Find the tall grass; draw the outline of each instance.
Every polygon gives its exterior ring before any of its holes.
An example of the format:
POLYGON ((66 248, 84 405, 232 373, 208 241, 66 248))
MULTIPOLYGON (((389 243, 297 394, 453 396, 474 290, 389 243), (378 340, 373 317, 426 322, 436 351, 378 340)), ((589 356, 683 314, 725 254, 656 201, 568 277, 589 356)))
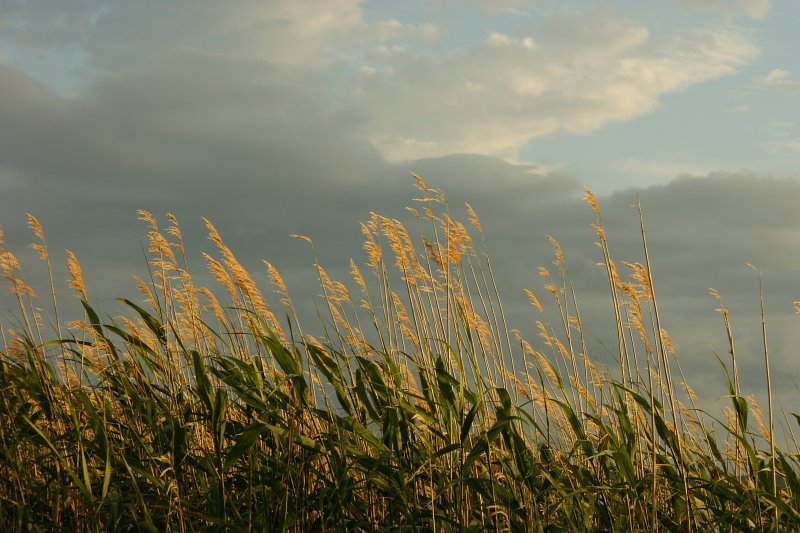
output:
MULTIPOLYGON (((0 368, 0 526, 3 530, 290 531, 356 530, 517 531, 724 531, 797 530, 800 526, 798 455, 775 447, 771 401, 768 427, 761 421, 759 406, 740 389, 730 317, 717 292, 732 361, 720 361, 728 383, 726 407, 720 417, 700 410, 661 321, 642 217, 643 264, 614 261, 595 197, 588 191, 616 329, 618 366, 605 368, 590 354, 565 255, 555 238, 553 270, 539 269, 555 313, 549 318, 534 291, 526 291, 537 316, 538 339, 528 339, 507 326, 478 217, 468 205, 468 227, 450 216, 446 196, 415 176, 422 196, 410 211, 417 229, 412 234, 402 222, 373 213, 362 225, 366 265, 351 261, 352 284, 346 285, 315 264, 323 299, 323 322, 308 331, 301 326, 286 284, 270 262, 257 277, 271 280, 270 303, 210 222, 205 225, 218 253, 204 257, 221 290, 198 287, 187 269, 180 226, 171 214, 164 230, 150 213, 139 213, 148 226, 150 281, 139 283, 141 301, 121 300, 128 312, 121 316, 100 316, 92 306, 77 257, 68 253, 70 283, 85 311, 81 321, 61 321, 51 273, 48 298, 37 300, 12 252, 0 243, 0 268, 19 310, 3 328, 0 368)), ((35 249, 52 271, 44 231, 32 216, 35 249)))

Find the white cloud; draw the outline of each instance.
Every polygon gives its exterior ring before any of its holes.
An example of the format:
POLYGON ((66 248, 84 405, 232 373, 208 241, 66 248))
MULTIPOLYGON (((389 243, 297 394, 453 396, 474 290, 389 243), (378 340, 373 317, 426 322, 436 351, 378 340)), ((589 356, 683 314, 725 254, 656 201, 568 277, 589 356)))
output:
POLYGON ((788 93, 800 92, 800 81, 792 79, 791 72, 783 69, 774 69, 756 80, 755 88, 759 90, 776 90, 788 93))
POLYGON ((676 0, 675 4, 678 9, 690 11, 698 11, 715 12, 720 13, 727 17, 731 17, 739 15, 743 15, 754 19, 761 20, 769 13, 773 6, 773 0, 676 0))
POLYGON ((436 3, 449 7, 456 7, 460 4, 467 4, 478 8, 484 11, 491 12, 506 11, 519 14, 525 14, 525 8, 539 3, 538 0, 436 0, 436 3))
POLYGON ((392 19, 365 21, 361 0, 242 0, 233 5, 215 0, 142 0, 110 3, 102 0, 45 0, 36 2, 4 3, 0 10, 0 26, 6 38, 17 45, 58 52, 66 47, 80 48, 86 52, 89 65, 107 70, 121 70, 153 62, 174 51, 195 50, 286 65, 315 66, 328 64, 351 54, 360 48, 393 39, 409 38, 429 40, 438 37, 440 30, 433 24, 407 25, 392 19))
POLYGON ((611 122, 629 120, 658 108, 661 96, 734 72, 758 54, 747 31, 734 26, 689 28, 668 38, 653 38, 648 29, 625 18, 611 8, 597 8, 584 13, 566 12, 547 17, 539 31, 524 35, 493 34, 475 46, 440 56, 416 56, 404 50, 381 51, 381 67, 372 76, 360 78, 350 92, 348 104, 369 118, 363 134, 389 160, 402 160, 456 153, 478 153, 511 156, 531 139, 559 132, 589 133, 611 122))
POLYGON ((154 0, 109 4, 87 1, 83 10, 70 11, 73 0, 62 3, 50 1, 48 9, 37 9, 31 1, 0 10, 0 15, 18 43, 59 48, 68 42, 85 50, 88 65, 120 74, 161 62, 187 50, 234 60, 286 66, 285 81, 303 87, 311 85, 344 96, 335 106, 363 118, 360 135, 392 161, 464 152, 499 155, 513 161, 519 149, 533 139, 560 131, 585 134, 612 122, 629 120, 659 108, 661 96, 734 71, 757 54, 747 31, 734 27, 704 27, 685 30, 666 38, 651 35, 650 30, 609 7, 551 13, 544 17, 539 27, 515 34, 493 33, 475 46, 449 51, 420 53, 405 41, 437 39, 442 29, 432 24, 408 25, 393 19, 367 20, 360 0, 304 0, 241 0, 234 9, 214 0, 175 0, 167 4, 154 0), (339 66, 343 61, 353 68, 335 72, 335 82, 326 77, 324 66, 339 66))
POLYGON ((800 152, 800 139, 791 139, 778 141, 772 142, 770 146, 776 151, 800 152))

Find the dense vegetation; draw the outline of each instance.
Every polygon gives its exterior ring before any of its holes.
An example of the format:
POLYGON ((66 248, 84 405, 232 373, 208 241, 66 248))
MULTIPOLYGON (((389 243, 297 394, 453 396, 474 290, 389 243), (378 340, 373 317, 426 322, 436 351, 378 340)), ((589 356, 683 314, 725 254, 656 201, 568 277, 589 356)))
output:
MULTIPOLYGON (((0 235, 0 269, 19 306, 14 318, 2 326, 0 362, 0 530, 294 531, 417 530, 612 531, 800 530, 800 481, 797 455, 775 448, 771 399, 767 416, 740 390, 733 337, 721 370, 727 377, 729 397, 720 416, 700 411, 659 318, 642 225, 643 264, 613 262, 595 198, 588 189, 586 199, 595 212, 599 254, 609 281, 618 366, 603 369, 588 350, 576 297, 561 249, 555 239, 553 270, 539 269, 558 315, 550 321, 535 295, 527 291, 539 319, 539 339, 526 339, 507 326, 477 217, 468 206, 470 229, 450 217, 445 195, 416 178, 424 197, 411 212, 419 226, 416 240, 400 222, 374 214, 362 227, 368 276, 352 261, 353 292, 316 264, 325 310, 318 339, 303 330, 279 271, 264 262, 276 296, 270 304, 211 224, 206 225, 219 255, 204 257, 224 296, 196 284, 187 270, 180 228, 172 215, 163 231, 149 212, 140 214, 149 227, 149 282, 140 282, 141 302, 123 299, 128 316, 98 316, 89 301, 77 258, 68 252, 71 286, 83 303, 83 320, 61 321, 51 275, 50 297, 37 299, 0 235)), ((45 234, 35 218, 29 218, 39 256, 50 266, 45 234)), ((730 333, 727 311, 720 300, 723 327, 730 333)))

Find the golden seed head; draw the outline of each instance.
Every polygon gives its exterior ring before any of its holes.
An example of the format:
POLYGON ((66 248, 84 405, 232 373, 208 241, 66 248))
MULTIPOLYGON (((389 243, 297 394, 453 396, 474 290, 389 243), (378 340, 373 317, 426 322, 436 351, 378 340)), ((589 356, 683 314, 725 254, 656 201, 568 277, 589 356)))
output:
POLYGON ((351 257, 350 262, 350 266, 351 274, 356 284, 360 287, 363 292, 367 292, 366 284, 363 277, 354 260, 351 257))
POLYGON ((86 291, 81 267, 76 257, 72 251, 66 249, 67 257, 67 269, 72 279, 69 281, 68 286, 80 293, 83 298, 86 299, 86 291))
POLYGON ((549 235, 547 236, 553 247, 556 255, 556 259, 552 264, 557 267, 565 265, 566 261, 564 254, 559 244, 555 238, 549 235))
POLYGON ((598 235, 598 237, 601 241, 602 242, 607 240, 606 237, 605 230, 599 225, 593 222, 592 226, 595 230, 598 235))
POLYGON ((204 252, 202 255, 206 261, 210 272, 216 280, 226 288, 232 296, 236 294, 236 288, 228 273, 219 261, 204 252))
POLYGON ((161 260, 159 266, 165 270, 173 270, 177 268, 177 261, 169 243, 161 233, 157 231, 151 231, 148 236, 150 246, 148 250, 149 252, 158 256, 161 260))
POLYGON ((676 353, 671 340, 666 329, 662 328, 660 330, 662 339, 669 352, 673 357, 676 353))
POLYGON ((308 344, 315 347, 316 348, 323 351, 325 350, 324 346, 319 342, 319 340, 312 335, 308 334, 306 337, 308 344))
POLYGON ((423 239, 423 245, 427 250, 430 257, 441 271, 444 271, 445 267, 445 260, 442 254, 434 248, 434 246, 431 242, 424 238, 423 239))
POLYGON ((376 269, 382 261, 382 251, 375 238, 375 226, 372 220, 368 223, 361 223, 361 229, 365 239, 363 246, 369 265, 372 269, 376 269))
POLYGON ((288 290, 280 274, 276 268, 269 262, 265 260, 262 260, 263 264, 265 265, 268 270, 271 281, 275 284, 282 293, 287 294, 288 290))
POLYGON ((29 245, 39 256, 43 261, 48 262, 49 258, 46 247, 40 244, 33 243, 29 245))
POLYGON ((583 198, 592 208, 595 214, 599 216, 600 212, 599 206, 595 196, 588 186, 585 186, 584 189, 585 195, 583 198))
POLYGON ((308 236, 296 234, 290 234, 289 236, 294 239, 302 240, 313 246, 313 241, 308 236))
POLYGON ((558 291, 554 285, 550 283, 544 285, 544 288, 549 292, 555 297, 558 302, 559 299, 559 295, 558 291))
POLYGON ((471 224, 480 232, 482 232, 482 227, 478 217, 471 205, 467 203, 465 205, 468 211, 468 219, 471 224))
POLYGON ((535 308, 540 312, 544 312, 544 310, 542 306, 536 297, 533 293, 533 292, 527 289, 524 289, 525 294, 527 295, 530 301, 535 308))
POLYGON ((20 265, 16 257, 10 251, 4 250, 0 250, 0 269, 2 269, 4 276, 10 279, 14 279, 14 270, 20 271, 20 265))
POLYGON ((220 250, 227 249, 222 240, 219 233, 215 227, 207 218, 203 217, 202 219, 209 233, 209 238, 220 250))
POLYGON ((137 214, 139 215, 139 220, 143 221, 150 225, 153 231, 158 231, 158 225, 156 220, 151 213, 145 210, 137 210, 137 214))
POLYGON ((30 213, 26 213, 29 227, 33 230, 36 236, 40 241, 44 242, 45 238, 43 230, 41 225, 39 221, 30 213))
POLYGON ((167 231, 171 235, 175 237, 179 240, 182 240, 182 234, 177 219, 173 214, 168 212, 166 215, 171 224, 167 231))
POLYGON ((747 399, 751 406, 751 410, 753 414, 757 424, 760 432, 763 438, 768 441, 770 440, 770 433, 765 424, 764 419, 763 413, 759 405, 756 401, 754 395, 750 394, 747 399))
POLYGON ((520 395, 529 400, 531 399, 529 392, 520 380, 510 371, 506 370, 505 372, 506 376, 510 379, 517 391, 520 395))
POLYGON ((418 175, 417 174, 412 172, 411 175, 414 179, 416 183, 417 188, 426 193, 429 189, 422 178, 418 175))
POLYGON ((688 383, 684 382, 683 383, 684 387, 687 394, 687 395, 692 402, 697 402, 698 398, 697 395, 694 390, 688 383))

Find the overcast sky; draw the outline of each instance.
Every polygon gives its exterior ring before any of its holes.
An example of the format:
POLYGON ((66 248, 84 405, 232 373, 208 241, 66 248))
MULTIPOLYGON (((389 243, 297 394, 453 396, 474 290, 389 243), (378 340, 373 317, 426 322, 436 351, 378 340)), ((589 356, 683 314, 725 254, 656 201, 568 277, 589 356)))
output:
POLYGON ((32 280, 42 278, 25 246, 32 238, 25 226, 25 211, 40 217, 53 250, 73 249, 84 266, 91 300, 112 310, 111 298, 132 292, 131 274, 143 274, 144 226, 136 220, 136 209, 175 213, 184 224, 196 272, 204 269, 199 253, 210 249, 199 217, 208 216, 243 263, 258 272, 261 257, 281 268, 299 306, 311 309, 311 259, 307 248, 287 235, 300 232, 315 239, 321 263, 344 278, 347 258, 361 256, 358 222, 375 210, 399 218, 415 193, 409 171, 418 172, 433 186, 445 188, 455 207, 468 200, 481 216, 512 322, 536 339, 522 287, 540 288, 536 268, 550 260, 549 233, 563 245, 586 311, 590 336, 607 340, 608 296, 591 227, 592 211, 579 199, 585 184, 598 194, 614 252, 620 260, 641 261, 634 196, 640 194, 649 232, 656 289, 664 307, 663 320, 700 392, 712 397, 724 394, 714 351, 725 356, 726 338, 708 288, 718 288, 731 308, 747 387, 761 389, 764 375, 759 354, 758 281, 746 262, 763 268, 770 342, 780 391, 790 407, 797 394, 800 317, 793 314, 792 301, 800 299, 800 43, 796 28, 800 10, 798 0, 638 0, 610 2, 534 0, 235 0, 0 0, 0 221, 11 249, 28 260, 32 280))

